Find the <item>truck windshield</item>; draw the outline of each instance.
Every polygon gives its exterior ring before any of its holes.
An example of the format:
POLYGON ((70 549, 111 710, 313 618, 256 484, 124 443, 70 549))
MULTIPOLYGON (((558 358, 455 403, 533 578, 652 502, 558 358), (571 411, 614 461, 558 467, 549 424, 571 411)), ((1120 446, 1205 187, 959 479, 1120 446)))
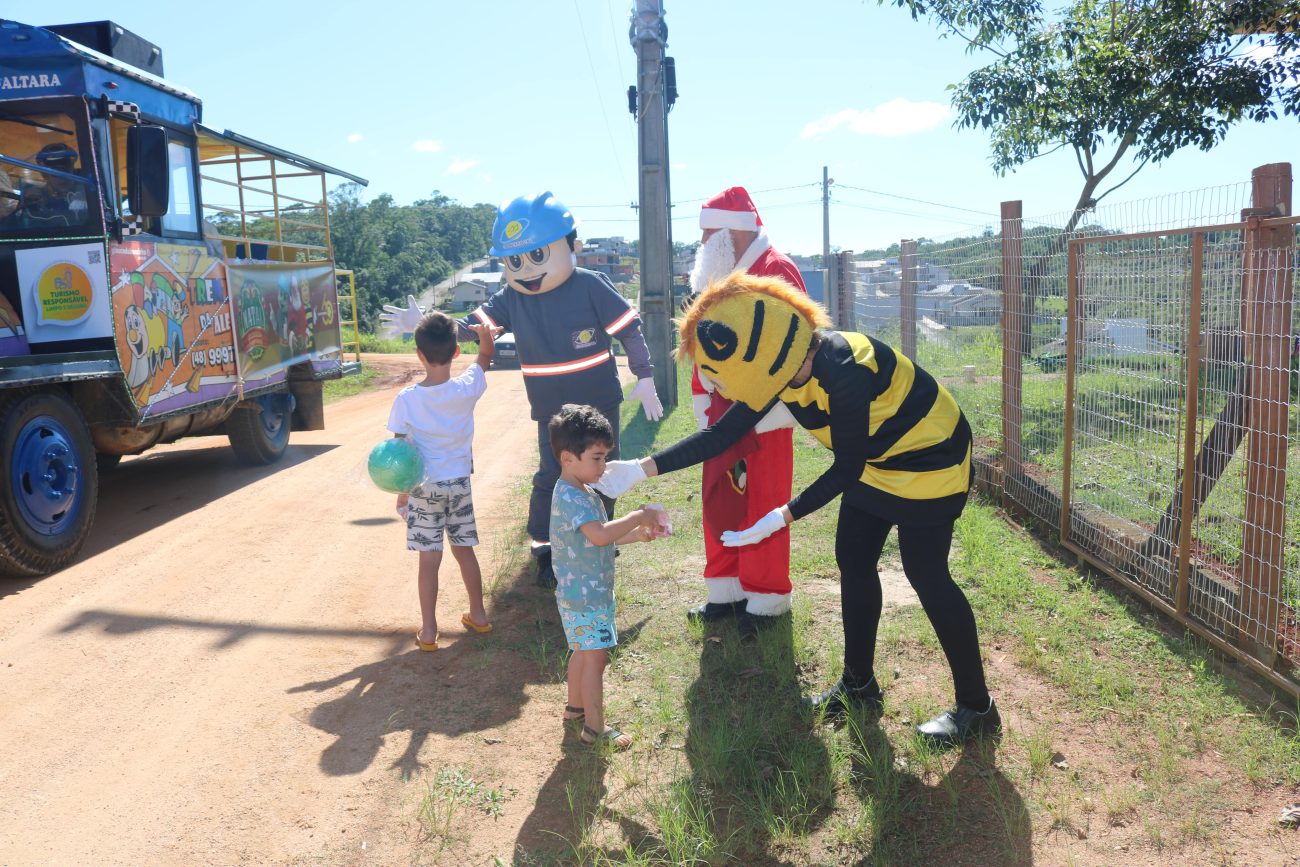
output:
POLYGON ((0 108, 0 236, 30 236, 34 233, 54 235, 76 235, 98 230, 98 193, 88 161, 77 146, 87 140, 81 128, 84 122, 65 112, 18 113, 0 108))

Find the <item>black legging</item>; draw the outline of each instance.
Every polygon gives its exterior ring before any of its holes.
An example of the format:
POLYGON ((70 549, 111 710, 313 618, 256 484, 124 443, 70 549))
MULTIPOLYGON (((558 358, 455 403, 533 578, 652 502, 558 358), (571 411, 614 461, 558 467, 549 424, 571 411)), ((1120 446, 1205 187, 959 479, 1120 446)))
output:
MULTIPOLYGON (((935 525, 898 525, 899 546, 904 573, 917 594, 943 648, 953 675, 957 702, 982 711, 989 701, 982 665, 975 619, 966 597, 952 579, 947 563, 954 528, 951 520, 935 525)), ((884 544, 893 524, 842 501, 836 536, 836 558, 841 574, 841 600, 844 637, 844 678, 851 685, 867 685, 874 675, 874 657, 878 626, 882 610, 882 590, 877 566, 884 544)))

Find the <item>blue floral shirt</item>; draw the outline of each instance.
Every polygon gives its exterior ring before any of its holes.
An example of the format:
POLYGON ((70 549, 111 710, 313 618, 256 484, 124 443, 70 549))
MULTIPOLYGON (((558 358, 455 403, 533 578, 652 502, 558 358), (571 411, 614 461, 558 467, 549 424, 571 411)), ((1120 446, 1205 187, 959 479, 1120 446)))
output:
POLYGON ((608 520, 603 503, 595 492, 585 487, 577 487, 561 479, 555 483, 550 514, 550 541, 552 552, 552 566, 557 580, 556 599, 561 608, 579 611, 614 610, 614 569, 615 545, 598 546, 589 541, 579 528, 595 520, 603 523, 608 520))

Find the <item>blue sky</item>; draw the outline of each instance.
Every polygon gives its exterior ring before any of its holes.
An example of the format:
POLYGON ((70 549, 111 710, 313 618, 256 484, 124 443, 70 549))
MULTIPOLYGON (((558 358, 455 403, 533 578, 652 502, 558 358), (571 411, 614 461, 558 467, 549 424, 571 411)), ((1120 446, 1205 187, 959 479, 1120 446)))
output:
MULTIPOLYGON (((206 121, 358 173, 371 181, 367 197, 386 191, 405 204, 437 190, 463 203, 497 203, 523 193, 551 189, 581 219, 583 236, 636 235, 636 127, 626 108, 626 88, 634 81, 635 59, 627 38, 629 0, 524 0, 343 3, 247 2, 190 5, 34 0, 8 0, 2 15, 34 25, 109 18, 162 46, 167 77, 202 96, 206 121)), ((699 200, 735 183, 750 188, 776 247, 795 253, 821 252, 820 179, 824 164, 838 184, 831 212, 831 244, 858 250, 907 237, 944 238, 994 224, 1000 200, 1023 198, 1026 217, 1071 208, 1082 182, 1072 156, 1058 152, 1001 179, 990 170, 987 140, 980 132, 954 130, 946 90, 980 62, 899 9, 856 0, 667 2, 668 53, 676 58, 680 97, 669 117, 675 240, 695 240, 699 200), (954 207, 946 208, 876 194, 881 192, 954 207)), ((1300 160, 1300 124, 1285 120, 1238 126, 1213 153, 1184 150, 1160 166, 1149 166, 1107 201, 1121 202, 1247 181, 1254 165, 1300 160)))

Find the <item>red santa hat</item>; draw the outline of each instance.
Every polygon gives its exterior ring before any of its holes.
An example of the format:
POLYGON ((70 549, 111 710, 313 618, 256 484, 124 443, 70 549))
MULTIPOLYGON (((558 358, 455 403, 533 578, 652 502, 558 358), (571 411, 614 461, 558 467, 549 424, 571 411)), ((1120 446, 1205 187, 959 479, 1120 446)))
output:
POLYGON ((749 231, 758 231, 763 225, 753 201, 744 187, 735 186, 725 190, 707 201, 701 206, 700 221, 700 229, 727 229, 749 231))

